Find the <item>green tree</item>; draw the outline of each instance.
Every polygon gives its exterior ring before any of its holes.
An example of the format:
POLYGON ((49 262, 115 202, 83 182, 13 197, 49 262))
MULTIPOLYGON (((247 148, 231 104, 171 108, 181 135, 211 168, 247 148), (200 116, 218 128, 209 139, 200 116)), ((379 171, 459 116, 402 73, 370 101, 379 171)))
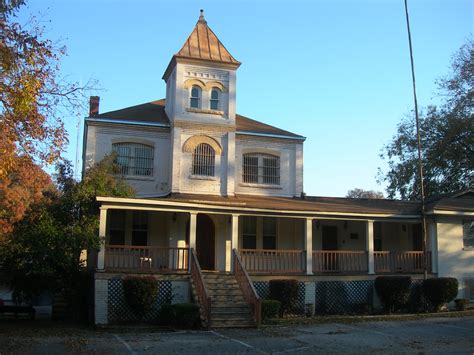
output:
POLYGON ((74 181, 70 163, 66 161, 57 165, 56 185, 58 189, 45 191, 43 200, 32 207, 24 219, 17 223, 12 233, 0 243, 0 281, 9 285, 14 292, 14 299, 18 301, 28 300, 43 290, 54 292, 63 289, 74 289, 74 282, 84 266, 80 258, 82 250, 91 250, 99 248, 98 227, 98 204, 95 196, 132 197, 134 193, 131 187, 117 175, 118 169, 113 156, 108 156, 86 171, 81 182, 74 181))
MULTIPOLYGON (((442 100, 439 106, 429 106, 420 115, 420 131, 422 147, 422 157, 425 182, 425 192, 426 196, 453 192, 473 187, 474 173, 474 52, 474 44, 470 40, 467 44, 463 45, 453 58, 451 66, 452 71, 449 76, 437 82, 442 100)), ((384 147, 380 156, 388 162, 388 171, 384 172, 379 168, 379 183, 384 181, 388 184, 386 190, 390 198, 399 197, 403 199, 421 199, 418 165, 416 131, 415 121, 413 117, 409 116, 404 118, 398 126, 397 132, 390 143, 384 147)))
POLYGON ((358 188, 354 188, 354 189, 349 190, 346 195, 347 198, 355 198, 376 199, 383 199, 384 197, 383 193, 378 191, 370 190, 366 190, 358 188))

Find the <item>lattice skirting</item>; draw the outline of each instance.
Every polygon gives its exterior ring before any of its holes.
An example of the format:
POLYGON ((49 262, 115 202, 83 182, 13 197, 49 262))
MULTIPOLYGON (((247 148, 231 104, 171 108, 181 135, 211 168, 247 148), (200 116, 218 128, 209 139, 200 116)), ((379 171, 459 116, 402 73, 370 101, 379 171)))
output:
MULTIPOLYGON (((305 311, 305 282, 298 282, 298 294, 297 301, 290 313, 289 316, 300 315, 304 315, 305 311)), ((257 293, 262 299, 269 299, 270 295, 269 281, 255 281, 253 283, 257 293)))
POLYGON ((315 309, 316 313, 325 314, 343 314, 352 313, 360 311, 363 305, 372 305, 374 297, 374 281, 368 280, 362 281, 322 281, 316 282, 315 299, 315 309))
MULTIPOLYGON (((139 320, 127 303, 124 296, 122 280, 118 279, 116 280, 108 280, 108 319, 109 323, 131 322, 139 320)), ((146 315, 144 316, 143 321, 153 321, 157 318, 159 310, 163 304, 171 302, 172 296, 172 286, 171 281, 157 281, 159 288, 157 299, 146 315)))

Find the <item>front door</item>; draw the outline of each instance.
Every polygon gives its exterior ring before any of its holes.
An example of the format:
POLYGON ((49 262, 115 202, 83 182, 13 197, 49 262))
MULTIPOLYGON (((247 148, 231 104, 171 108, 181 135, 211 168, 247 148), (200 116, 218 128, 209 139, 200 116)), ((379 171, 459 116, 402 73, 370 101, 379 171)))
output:
POLYGON ((212 220, 208 215, 202 214, 197 214, 196 237, 196 252, 197 256, 201 269, 206 270, 215 270, 215 228, 214 224, 212 220))
MULTIPOLYGON (((337 236, 337 226, 322 226, 322 249, 325 251, 334 251, 338 249, 337 236)), ((327 252, 329 253, 324 253, 323 260, 323 268, 327 271, 337 271, 339 262, 338 253, 333 253, 327 252)))

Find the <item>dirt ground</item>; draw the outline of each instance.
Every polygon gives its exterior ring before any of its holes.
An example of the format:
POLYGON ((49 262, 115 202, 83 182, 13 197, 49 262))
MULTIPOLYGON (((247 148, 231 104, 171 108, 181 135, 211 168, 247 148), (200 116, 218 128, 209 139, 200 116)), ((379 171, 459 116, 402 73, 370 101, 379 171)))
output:
POLYGON ((362 353, 439 352, 474 353, 474 317, 462 318, 435 318, 405 321, 372 321, 360 323, 332 323, 305 325, 268 326, 257 329, 218 329, 207 331, 185 331, 148 327, 118 327, 98 329, 82 326, 46 321, 38 321, 34 322, 21 320, 0 322, 0 354, 137 354, 141 353, 180 354, 231 354, 242 353, 279 354, 284 353, 297 354, 320 353, 362 353))

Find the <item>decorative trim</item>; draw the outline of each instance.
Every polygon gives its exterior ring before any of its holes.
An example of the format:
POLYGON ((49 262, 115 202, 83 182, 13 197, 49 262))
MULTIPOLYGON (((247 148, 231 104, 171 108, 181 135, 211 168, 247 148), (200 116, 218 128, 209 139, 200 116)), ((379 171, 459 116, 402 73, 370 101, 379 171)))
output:
POLYGON ((151 126, 156 127, 160 127, 169 128, 170 126, 169 124, 163 123, 153 122, 137 121, 121 120, 113 119, 101 118, 99 119, 87 117, 88 118, 85 118, 86 122, 107 123, 113 123, 129 125, 151 126))
POLYGON ((224 111, 214 110, 209 109, 191 108, 186 108, 186 110, 187 112, 200 113, 210 114, 224 116, 224 111))
POLYGON ((202 135, 196 135, 187 139, 183 145, 182 151, 188 153, 192 153, 197 146, 202 143, 205 143, 211 146, 214 150, 217 156, 222 154, 222 148, 220 144, 214 139, 208 136, 202 135))
POLYGON ((307 137, 297 136, 290 136, 274 134, 256 132, 248 131, 236 131, 236 134, 253 136, 257 136, 275 138, 285 139, 292 140, 305 141, 307 137))
POLYGON ((184 88, 188 89, 192 87, 194 85, 198 86, 203 90, 210 91, 213 87, 217 87, 219 89, 223 92, 228 92, 228 91, 227 87, 220 82, 215 80, 208 81, 207 83, 199 79, 192 78, 184 81, 184 88))

